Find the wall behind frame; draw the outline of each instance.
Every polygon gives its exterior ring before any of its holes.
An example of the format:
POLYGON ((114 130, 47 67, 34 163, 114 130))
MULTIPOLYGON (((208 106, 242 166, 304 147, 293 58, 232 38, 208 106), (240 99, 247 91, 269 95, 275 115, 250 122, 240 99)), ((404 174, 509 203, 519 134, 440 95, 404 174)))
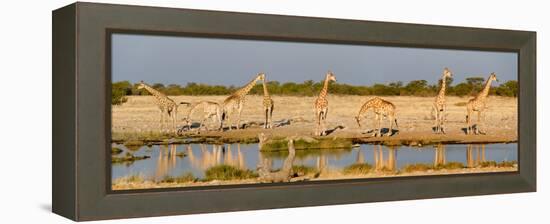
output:
MULTIPOLYGON (((51 10, 72 3, 72 1, 53 0, 29 2, 2 2, 3 12, 0 21, 4 31, 1 37, 3 62, 0 74, 3 79, 2 109, 0 115, 3 126, 0 130, 4 141, 4 159, 0 166, 3 172, 3 183, 0 187, 6 211, 0 219, 5 223, 22 222, 39 223, 70 223, 67 219, 51 214, 51 129, 52 82, 51 71, 51 10)), ((454 2, 432 1, 387 1, 361 2, 344 0, 322 2, 281 0, 277 1, 232 1, 222 2, 210 0, 164 1, 112 0, 111 3, 265 13, 387 21, 527 30, 533 30, 538 32, 538 74, 546 74, 543 62, 548 61, 550 27, 544 23, 549 19, 544 2, 526 1, 507 3, 500 1, 466 1, 454 2)), ((546 201, 550 197, 548 175, 538 175, 538 193, 423 200, 273 210, 135 219, 104 222, 109 223, 250 223, 282 223, 291 219, 295 222, 310 223, 385 222, 400 223, 464 223, 468 222, 491 223, 523 223, 546 218, 546 201)), ((548 114, 548 104, 544 99, 550 97, 550 89, 541 85, 550 81, 548 76, 539 75, 538 114, 548 114)), ((538 150, 538 174, 545 174, 550 172, 548 151, 538 150)), ((539 117, 539 136, 549 136, 550 119, 539 117)), ((539 140, 539 149, 548 148, 548 143, 539 140)))

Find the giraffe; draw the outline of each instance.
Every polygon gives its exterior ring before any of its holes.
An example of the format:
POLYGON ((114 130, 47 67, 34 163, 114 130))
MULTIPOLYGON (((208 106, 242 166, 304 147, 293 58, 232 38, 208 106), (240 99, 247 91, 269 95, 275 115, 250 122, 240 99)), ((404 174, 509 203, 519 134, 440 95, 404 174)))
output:
POLYGON ((334 74, 330 71, 329 70, 326 74, 323 87, 318 97, 315 102, 314 106, 315 114, 315 118, 317 122, 316 125, 315 135, 317 136, 321 136, 325 134, 326 117, 328 112, 328 99, 327 101, 328 87, 328 86, 331 80, 332 81, 336 82, 336 79, 334 74))
MULTIPOLYGON (((487 108, 486 101, 488 96, 492 81, 498 81, 494 72, 490 74, 490 75, 485 84, 483 89, 479 92, 475 98, 469 100, 467 104, 467 112, 466 119, 467 127, 466 134, 469 135, 473 128, 471 122, 472 114, 477 111, 478 118, 478 122, 473 134, 485 134, 485 132, 480 131, 480 125, 482 118, 482 113, 484 113, 487 108)), ((485 123, 485 116, 483 116, 483 123, 485 123)))
POLYGON ((389 121, 389 130, 386 136, 391 136, 393 133, 393 125, 394 121, 397 129, 398 127, 397 120, 395 117, 395 112, 396 108, 394 104, 388 101, 382 99, 378 97, 374 97, 363 104, 359 111, 357 116, 355 118, 360 129, 362 124, 360 122, 363 117, 367 117, 366 116, 367 111, 372 108, 375 114, 375 118, 378 122, 378 127, 377 131, 373 133, 373 136, 381 136, 381 120, 385 117, 387 117, 389 121))
POLYGON ((206 128, 206 131, 208 131, 208 127, 205 124, 206 120, 210 119, 211 118, 219 124, 218 129, 219 130, 221 130, 222 120, 221 121, 222 117, 221 107, 219 103, 210 101, 201 101, 193 105, 188 114, 184 119, 186 123, 186 127, 190 128, 192 115, 199 109, 202 109, 204 113, 203 118, 203 119, 200 124, 199 131, 200 133, 201 128, 204 127, 206 128))
POLYGON ((441 78, 441 88, 438 94, 435 99, 435 101, 432 108, 435 113, 435 132, 438 134, 445 134, 444 125, 446 109, 445 93, 446 89, 446 79, 448 78, 452 78, 452 73, 448 68, 444 68, 443 74, 441 78))
POLYGON ((176 133, 176 128, 177 112, 178 106, 173 100, 169 98, 164 94, 141 81, 137 87, 137 89, 144 89, 154 96, 160 111, 160 129, 163 130, 164 125, 167 121, 165 115, 172 119, 172 130, 176 133))
MULTIPOLYGON (((237 111, 237 117, 236 121, 237 129, 240 129, 240 123, 241 113, 243 108, 246 101, 245 97, 256 84, 260 80, 264 81, 265 77, 265 73, 259 73, 256 77, 244 86, 236 91, 224 100, 222 104, 222 122, 225 120, 229 120, 229 113, 237 111)), ((230 131, 232 128, 231 123, 229 127, 230 131)), ((222 127, 223 129, 223 122, 222 127)))
POLYGON ((263 104, 265 115, 265 119, 264 128, 267 129, 267 128, 271 129, 272 127, 272 115, 274 107, 274 102, 270 96, 268 91, 266 81, 264 77, 263 84, 263 92, 264 90, 263 104))

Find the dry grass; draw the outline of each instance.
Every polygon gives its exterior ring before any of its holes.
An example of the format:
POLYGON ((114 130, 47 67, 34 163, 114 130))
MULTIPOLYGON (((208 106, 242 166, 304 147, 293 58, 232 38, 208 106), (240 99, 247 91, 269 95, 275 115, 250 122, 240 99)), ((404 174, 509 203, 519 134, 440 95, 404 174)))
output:
POLYGON ((205 176, 204 180, 206 181, 219 180, 231 180, 248 179, 257 178, 258 176, 257 174, 250 170, 246 170, 240 169, 236 167, 228 165, 220 165, 209 168, 205 172, 205 176))
MULTIPOLYGON (((122 105, 112 107, 112 130, 114 135, 124 136, 133 133, 159 133, 159 113, 154 98, 150 96, 129 96, 127 102, 122 105)), ((311 134, 314 129, 314 122, 313 103, 316 97, 273 96, 275 107, 272 120, 294 119, 291 125, 277 128, 266 132, 281 131, 286 135, 295 134, 311 134)), ((397 108, 397 113, 400 135, 404 133, 430 133, 433 125, 433 114, 431 110, 434 99, 430 97, 394 96, 383 98, 395 104, 397 108)), ((517 139, 517 98, 489 96, 487 106, 487 117, 486 115, 488 134, 497 133, 512 135, 517 139)), ((329 109, 327 120, 327 127, 335 127, 341 125, 346 128, 336 132, 340 133, 345 132, 358 133, 366 129, 360 130, 354 119, 361 105, 373 96, 342 96, 328 95, 329 109)), ((469 99, 466 97, 447 97, 447 134, 462 134, 465 123, 466 108, 462 105, 469 99)), ((264 121, 264 115, 262 111, 262 96, 251 96, 247 96, 247 102, 242 112, 242 122, 256 122, 260 123, 264 121)), ((196 102, 202 100, 207 100, 221 102, 226 96, 171 96, 177 102, 196 102)), ((188 113, 189 107, 180 105, 178 116, 178 125, 183 125, 181 119, 188 113)), ((373 113, 362 124, 369 129, 374 129, 373 113)), ((201 113, 197 113, 193 120, 198 121, 201 117, 201 113)), ((383 127, 387 127, 387 121, 383 121, 383 127)), ((210 127, 215 125, 211 122, 207 122, 210 127)), ((473 121, 477 121, 477 116, 474 116, 473 121)))
MULTIPOLYGON (((457 169, 430 169, 429 172, 416 172, 419 170, 411 170, 408 172, 404 170, 397 172, 388 173, 386 172, 353 172, 349 173, 339 172, 331 172, 331 174, 312 177, 308 180, 332 180, 345 179, 368 178, 376 178, 385 177, 387 178, 405 176, 445 175, 454 174, 490 173, 497 172, 506 172, 517 171, 517 166, 511 167, 481 167, 457 169)), ((216 180, 212 181, 202 180, 196 180, 187 182, 171 180, 157 182, 145 179, 143 176, 137 175, 133 175, 131 176, 119 178, 112 182, 112 190, 135 189, 162 188, 175 187, 204 186, 224 185, 247 184, 259 183, 256 178, 223 180, 216 180)), ((432 165, 424 164, 424 166, 420 165, 415 167, 432 167, 432 165)), ((303 181, 303 178, 296 178, 290 181, 303 181)), ((366 169, 361 169, 365 171, 366 169)))
POLYGON ((372 171, 372 167, 373 166, 367 163, 357 163, 355 164, 354 164, 344 167, 343 172, 345 174, 366 174, 372 171))
POLYGON ((191 173, 185 173, 181 175, 173 177, 174 176, 166 176, 159 182, 162 183, 186 183, 198 181, 198 179, 191 173))

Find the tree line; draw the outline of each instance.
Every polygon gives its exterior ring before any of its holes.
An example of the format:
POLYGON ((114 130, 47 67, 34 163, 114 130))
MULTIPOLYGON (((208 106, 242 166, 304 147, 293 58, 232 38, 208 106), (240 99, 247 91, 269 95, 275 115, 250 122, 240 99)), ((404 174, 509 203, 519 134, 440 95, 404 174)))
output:
MULTIPOLYGON (((376 84, 369 86, 361 86, 339 83, 332 83, 329 89, 329 93, 339 95, 368 95, 391 96, 421 96, 425 97, 437 95, 441 84, 441 80, 436 84, 430 84, 425 80, 414 80, 405 84, 400 81, 387 84, 376 84)), ((152 87, 167 95, 188 95, 192 96, 203 95, 229 95, 241 87, 234 86, 210 85, 191 82, 183 86, 176 84, 165 85, 160 83, 152 84, 152 87)), ((314 96, 318 94, 323 85, 322 81, 318 82, 311 80, 307 80, 302 83, 270 81, 267 84, 269 91, 271 95, 296 96, 314 96)), ((446 94, 453 96, 472 96, 481 90, 485 82, 484 77, 468 77, 464 82, 453 85, 453 79, 451 78, 446 80, 446 94)), ((149 95, 148 91, 136 89, 139 83, 132 84, 128 81, 112 82, 112 104, 120 104, 126 102, 126 96, 131 95, 149 95)), ((518 84, 516 80, 511 80, 492 87, 490 91, 490 95, 513 97, 517 97, 518 92, 518 84)), ((249 93, 253 95, 259 95, 263 94, 263 86, 260 84, 254 87, 249 93)))

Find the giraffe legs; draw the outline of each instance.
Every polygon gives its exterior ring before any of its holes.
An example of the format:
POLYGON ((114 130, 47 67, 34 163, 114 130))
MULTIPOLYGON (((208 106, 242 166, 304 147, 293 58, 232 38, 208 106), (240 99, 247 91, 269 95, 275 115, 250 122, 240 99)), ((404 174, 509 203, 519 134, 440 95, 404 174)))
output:
POLYGON ((164 125, 165 117, 164 119, 165 115, 165 111, 164 110, 160 110, 160 114, 159 112, 160 117, 159 124, 159 128, 161 132, 164 132, 164 125))
POLYGON ((321 130, 320 135, 322 136, 326 134, 325 132, 326 130, 326 119, 328 111, 328 107, 324 109, 321 117, 321 130))
POLYGON ((445 134, 446 134, 445 131, 444 125, 446 120, 446 105, 443 105, 442 109, 439 114, 440 114, 440 118, 439 120, 440 124, 439 125, 439 129, 440 133, 445 134))
POLYGON ((435 113, 434 128, 435 128, 434 132, 437 134, 445 134, 444 127, 445 118, 446 106, 444 105, 439 108, 435 103, 432 107, 435 113))
POLYGON ((231 123, 231 119, 230 121, 229 115, 230 111, 225 111, 227 112, 223 112, 223 113, 222 117, 223 116, 221 120, 222 120, 221 127, 223 131, 223 123, 225 120, 228 125, 229 123, 229 130, 233 129, 232 128, 231 123))
POLYGON ((466 134, 469 135, 470 135, 471 131, 472 131, 471 118, 472 114, 472 110, 468 108, 466 118, 467 127, 466 128, 466 134))
POLYGON ((273 106, 269 107, 265 107, 264 109, 265 113, 265 120, 264 129, 272 129, 272 120, 273 106))
POLYGON ((199 130, 198 130, 200 134, 200 130, 203 128, 205 128, 206 131, 208 131, 208 128, 206 124, 205 126, 206 121, 211 118, 211 115, 206 115, 208 116, 205 116, 201 122, 200 127, 199 125, 199 130))
POLYGON ((394 117, 392 116, 388 116, 389 124, 389 129, 387 134, 385 135, 387 136, 391 136, 393 133, 393 127, 394 117))
POLYGON ((223 123, 221 112, 218 111, 216 115, 215 115, 217 123, 218 125, 219 123, 218 130, 218 131, 223 130, 223 123))
POLYGON ((270 121, 269 119, 270 109, 266 107, 265 109, 264 107, 265 117, 264 129, 270 128, 270 121))
POLYGON ((269 126, 268 128, 272 129, 273 127, 272 114, 273 116, 273 108, 274 110, 273 106, 272 106, 269 111, 269 126))
POLYGON ((378 114, 376 114, 377 125, 377 129, 375 133, 374 132, 374 136, 381 136, 381 121, 383 118, 384 117, 378 114))
POLYGON ((237 114, 236 127, 237 130, 241 128, 240 127, 241 114, 244 104, 244 100, 240 102, 239 102, 237 110, 237 114))
POLYGON ((435 116, 434 123, 435 133, 438 133, 439 132, 438 128, 439 130, 439 110, 434 102, 434 105, 432 106, 433 112, 434 110, 435 116))
POLYGON ((177 123, 177 106, 175 106, 173 111, 172 120, 172 129, 175 135, 176 133, 177 135, 176 121, 177 123))
POLYGON ((486 116, 484 112, 485 111, 479 110, 478 113, 478 123, 476 129, 476 134, 481 134, 485 135, 486 133, 485 126, 486 116), (483 127, 483 132, 481 128, 481 127, 483 127))
POLYGON ((314 133, 315 136, 319 136, 321 135, 320 130, 322 116, 322 112, 321 110, 316 108, 315 110, 316 126, 314 133))

